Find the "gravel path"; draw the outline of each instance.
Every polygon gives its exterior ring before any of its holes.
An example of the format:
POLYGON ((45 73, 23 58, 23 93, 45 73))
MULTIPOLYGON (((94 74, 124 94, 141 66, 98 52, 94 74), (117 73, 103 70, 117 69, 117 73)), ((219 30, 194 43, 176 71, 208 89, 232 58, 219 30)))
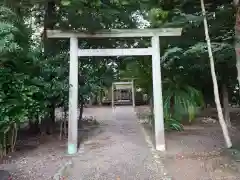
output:
POLYGON ((134 111, 131 107, 118 107, 113 111, 110 109, 101 113, 101 118, 100 122, 105 125, 101 126, 102 133, 99 134, 86 142, 84 146, 84 152, 80 153, 80 156, 73 159, 73 167, 70 172, 72 177, 68 178, 71 180, 120 180, 165 180, 170 178, 165 177, 164 174, 163 167, 155 161, 146 141, 140 126, 137 121, 134 111))

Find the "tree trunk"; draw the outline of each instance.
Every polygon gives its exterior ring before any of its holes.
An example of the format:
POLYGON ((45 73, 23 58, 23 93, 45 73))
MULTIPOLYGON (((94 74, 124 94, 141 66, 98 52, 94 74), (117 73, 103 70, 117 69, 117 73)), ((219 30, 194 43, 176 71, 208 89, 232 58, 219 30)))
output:
POLYGON ((45 7, 44 24, 43 40, 44 44, 44 53, 46 56, 51 55, 53 55, 53 48, 52 48, 54 44, 53 45, 54 41, 53 39, 49 39, 46 34, 46 30, 51 29, 53 29, 56 23, 56 5, 54 0, 48 0, 50 1, 46 2, 45 7))
POLYGON ((67 130, 68 116, 67 118, 68 112, 68 107, 64 105, 64 135, 67 136, 67 130))
MULTIPOLYGON (((46 34, 46 30, 51 29, 53 29, 56 23, 56 4, 54 0, 50 0, 45 3, 44 26, 43 38, 44 48, 44 53, 45 57, 49 57, 54 55, 54 47, 54 41, 53 39, 49 39, 46 34)), ((55 97, 50 97, 50 98, 46 100, 49 101, 51 103, 48 108, 49 108, 49 114, 44 119, 45 122, 43 123, 45 128, 44 129, 46 128, 47 134, 52 134, 55 122, 55 97)), ((51 82, 54 77, 53 75, 50 75, 50 79, 47 80, 51 82)))
POLYGON ((102 103, 102 90, 100 90, 99 93, 98 100, 99 98, 98 102, 98 106, 99 104, 101 107, 102 103))
POLYGON ((98 96, 96 92, 94 95, 94 105, 98 105, 98 96))
POLYGON ((229 99, 228 90, 226 84, 223 84, 222 86, 222 90, 223 104, 224 114, 224 118, 228 127, 231 127, 230 115, 229 104, 229 99))
POLYGON ((54 130, 55 120, 55 103, 53 103, 49 106, 50 112, 49 111, 50 115, 49 113, 49 119, 50 121, 48 123, 47 132, 48 134, 52 134, 54 130))
POLYGON ((93 105, 93 101, 92 98, 94 97, 90 96, 89 101, 89 106, 92 106, 93 105))
POLYGON ((155 129, 153 128, 155 128, 154 113, 154 102, 152 93, 150 94, 149 92, 149 99, 150 111, 152 119, 151 120, 151 125, 153 130, 155 131, 155 129))
POLYGON ((175 112, 175 105, 174 98, 175 100, 174 93, 170 99, 170 114, 173 116, 175 112))
POLYGON ((38 134, 40 131, 39 124, 39 120, 37 119, 33 121, 31 118, 29 121, 29 129, 30 133, 34 134, 38 134))
POLYGON ((82 96, 80 96, 81 100, 80 101, 80 109, 78 122, 79 124, 80 129, 83 125, 82 119, 84 106, 84 100, 82 96))
POLYGON ((205 36, 207 43, 208 50, 210 63, 211 73, 213 84, 214 92, 214 96, 217 109, 219 121, 223 132, 223 134, 227 148, 231 148, 232 147, 232 143, 230 138, 227 126, 224 120, 223 114, 220 101, 218 88, 217 77, 216 77, 214 61, 213 56, 210 39, 209 37, 207 20, 206 18, 206 14, 204 2, 203 0, 200 0, 201 2, 202 13, 204 18, 204 24, 205 36))
POLYGON ((234 0, 234 4, 236 8, 236 13, 235 30, 235 44, 236 60, 236 64, 237 74, 237 78, 239 86, 240 86, 240 7, 239 0, 234 0))
POLYGON ((236 15, 235 30, 235 43, 236 59, 236 64, 237 72, 238 72, 237 79, 240 86, 240 9, 239 4, 236 4, 236 15))

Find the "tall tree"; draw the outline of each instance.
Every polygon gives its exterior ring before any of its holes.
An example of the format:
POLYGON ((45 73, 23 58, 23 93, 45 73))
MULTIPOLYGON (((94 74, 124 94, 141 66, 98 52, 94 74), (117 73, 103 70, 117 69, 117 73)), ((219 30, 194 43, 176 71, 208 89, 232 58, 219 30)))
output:
POLYGON ((233 147, 232 146, 231 140, 228 131, 228 127, 227 129, 226 123, 224 120, 223 114, 222 110, 219 96, 217 79, 215 71, 215 67, 214 62, 212 50, 211 43, 208 30, 208 26, 206 16, 205 5, 203 0, 199 0, 201 1, 201 5, 203 17, 205 34, 206 39, 207 43, 209 56, 211 71, 212 78, 214 91, 215 101, 217 109, 220 125, 221 125, 223 133, 225 140, 226 146, 229 148, 233 147))
POLYGON ((240 86, 240 4, 239 0, 233 0, 234 6, 235 4, 236 12, 235 29, 235 43, 236 59, 236 66, 238 74, 237 78, 239 86, 240 86))

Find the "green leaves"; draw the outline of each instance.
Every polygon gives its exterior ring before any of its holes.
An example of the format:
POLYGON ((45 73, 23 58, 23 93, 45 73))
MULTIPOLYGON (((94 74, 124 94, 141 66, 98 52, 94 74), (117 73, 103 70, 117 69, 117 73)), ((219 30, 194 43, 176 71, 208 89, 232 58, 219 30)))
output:
POLYGON ((70 5, 71 1, 69 0, 61 0, 61 4, 64 6, 66 6, 70 5))
POLYGON ((188 116, 188 120, 191 122, 195 117, 195 116, 198 112, 199 108, 200 108, 204 105, 203 101, 203 97, 200 91, 186 84, 183 84, 179 81, 167 80, 169 81, 164 81, 163 87, 163 94, 164 112, 165 122, 170 125, 168 125, 177 130, 179 130, 182 126, 180 125, 183 118, 186 118, 186 114, 188 116), (174 126, 171 125, 173 122, 174 126))
POLYGON ((151 23, 151 26, 154 27, 159 27, 163 25, 166 21, 168 17, 168 11, 165 11, 160 8, 152 8, 149 13, 148 17, 151 23))
POLYGON ((29 65, 33 65, 33 60, 29 54, 29 35, 25 30, 25 25, 20 22, 18 17, 9 9, 2 7, 0 9, 0 103, 0 129, 4 131, 7 129, 12 128, 12 124, 16 123, 18 125, 27 121, 30 115, 38 113, 41 107, 39 101, 33 96, 40 92, 40 88, 31 83, 31 80, 33 80, 31 72, 26 73, 25 71, 26 69, 30 70, 29 65))

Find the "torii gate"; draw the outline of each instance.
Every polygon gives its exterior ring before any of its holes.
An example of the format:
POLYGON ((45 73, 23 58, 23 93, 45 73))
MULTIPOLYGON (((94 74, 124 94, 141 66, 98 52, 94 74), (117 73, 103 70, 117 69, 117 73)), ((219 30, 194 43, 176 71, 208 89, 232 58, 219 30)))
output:
POLYGON ((125 81, 116 82, 112 83, 112 99, 111 97, 112 102, 111 105, 112 103, 112 108, 114 108, 114 101, 115 103, 114 96, 114 92, 115 88, 117 90, 123 90, 128 89, 126 90, 131 90, 132 100, 132 106, 135 107, 135 91, 134 84, 134 80, 132 79, 131 81, 123 82, 125 81))
POLYGON ((81 32, 65 32, 57 30, 47 30, 47 38, 70 38, 70 59, 69 82, 70 86, 69 93, 69 108, 68 143, 68 154, 73 154, 77 153, 78 129, 78 120, 77 116, 78 108, 78 57, 95 56, 145 56, 149 55, 152 56, 152 68, 153 90, 154 109, 155 139, 156 149, 160 151, 165 151, 165 145, 164 122, 163 110, 162 89, 161 73, 160 60, 160 45, 159 36, 180 36, 183 28, 162 28, 160 29, 122 29, 116 30, 100 31, 94 34, 90 34, 81 32), (126 37, 151 37, 151 47, 145 48, 136 48, 114 49, 78 49, 78 38, 122 38, 126 37))

